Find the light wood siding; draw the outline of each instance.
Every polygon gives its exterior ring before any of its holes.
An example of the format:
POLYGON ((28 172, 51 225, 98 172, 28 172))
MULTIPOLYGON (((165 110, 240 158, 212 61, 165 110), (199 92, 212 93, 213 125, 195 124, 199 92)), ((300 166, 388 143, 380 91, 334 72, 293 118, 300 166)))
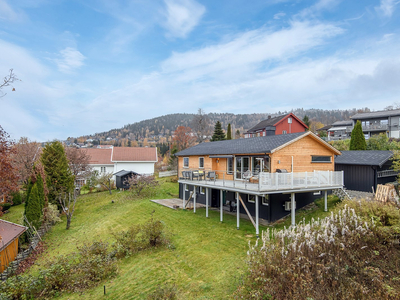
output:
POLYGON ((276 169, 285 169, 289 172, 291 172, 292 158, 293 155, 293 172, 311 172, 315 170, 320 171, 325 171, 327 170, 334 171, 334 155, 333 151, 309 136, 303 138, 271 154, 271 172, 276 172, 276 169), (331 163, 312 163, 311 158, 316 155, 321 156, 331 156, 331 163))
POLYGON ((217 176, 221 179, 224 178, 228 180, 233 180, 233 174, 227 175, 227 158, 211 158, 206 155, 202 156, 184 156, 189 158, 189 168, 183 168, 183 157, 179 157, 178 161, 179 167, 179 171, 178 176, 180 176, 183 174, 180 172, 187 170, 203 170, 206 172, 211 170, 216 171, 217 176), (204 168, 199 168, 199 157, 204 157, 204 168), (217 162, 218 159, 218 164, 217 162))
POLYGON ((0 252, 1 264, 0 269, 1 274, 13 260, 14 261, 18 253, 18 238, 12 242, 4 249, 0 252))

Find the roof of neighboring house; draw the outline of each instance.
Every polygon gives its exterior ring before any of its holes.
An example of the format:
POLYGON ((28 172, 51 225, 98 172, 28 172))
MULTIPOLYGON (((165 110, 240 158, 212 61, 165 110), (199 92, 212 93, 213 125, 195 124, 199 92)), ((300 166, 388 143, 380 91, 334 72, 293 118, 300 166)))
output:
POLYGON ((360 165, 377 166, 381 167, 386 162, 393 156, 393 152, 384 150, 354 150, 352 151, 343 151, 341 156, 336 157, 335 164, 343 164, 360 165))
POLYGON ((331 128, 333 126, 331 125, 327 125, 325 126, 320 128, 315 131, 325 131, 331 128))
POLYGON ((92 148, 88 148, 84 150, 90 157, 89 164, 108 165, 113 165, 113 163, 111 160, 112 149, 104 149, 92 148))
POLYGON ((250 133, 265 129, 267 127, 271 126, 275 126, 284 119, 288 117, 292 117, 296 119, 299 122, 306 128, 308 128, 306 124, 305 124, 296 116, 292 113, 289 113, 289 114, 278 116, 273 118, 269 118, 265 120, 262 121, 247 131, 246 133, 250 133))
POLYGON ((106 165, 112 165, 116 162, 157 162, 157 149, 154 147, 114 147, 110 149, 106 149, 90 148, 85 149, 86 153, 90 156, 89 164, 106 165))
POLYGON ((9 222, 4 220, 0 220, 0 237, 1 235, 0 251, 7 247, 11 242, 18 238, 21 234, 25 232, 27 228, 24 226, 9 222))
POLYGON ((131 171, 121 170, 113 174, 114 175, 120 177, 122 177, 129 174, 129 175, 131 174, 138 175, 138 173, 131 171))
POLYGON ((309 136, 315 139, 329 148, 336 154, 340 154, 340 152, 311 132, 303 132, 297 133, 268 136, 240 139, 202 143, 187 149, 181 151, 175 154, 177 156, 202 155, 222 155, 239 154, 272 153, 306 136, 309 136))
POLYGON ((400 116, 400 109, 398 109, 394 110, 378 111, 374 112, 360 113, 356 114, 351 117, 352 119, 357 120, 383 117, 394 116, 400 116))
POLYGON ((156 162, 157 160, 157 148, 153 147, 114 147, 113 150, 112 161, 122 162, 127 161, 136 161, 145 162, 143 161, 156 162))
POLYGON ((342 121, 337 121, 332 124, 332 127, 351 126, 353 125, 353 121, 351 120, 346 120, 342 121))

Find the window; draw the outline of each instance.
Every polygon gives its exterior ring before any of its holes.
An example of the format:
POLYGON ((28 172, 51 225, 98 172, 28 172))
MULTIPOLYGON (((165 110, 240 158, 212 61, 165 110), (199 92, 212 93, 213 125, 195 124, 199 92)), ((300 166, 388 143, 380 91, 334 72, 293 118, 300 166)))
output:
POLYGON ((183 160, 183 166, 184 168, 188 168, 189 166, 189 157, 184 157, 183 160))
POLYGON ((205 194, 206 191, 204 190, 207 188, 203 187, 200 187, 200 194, 205 194))
POLYGON ((234 158, 230 157, 228 158, 227 159, 227 174, 232 174, 233 172, 233 159, 234 158))
POLYGON ((283 129, 282 134, 287 134, 287 132, 288 131, 284 130, 283 129))
POLYGON ((291 124, 292 122, 292 118, 290 116, 288 119, 288 124, 291 124))
POLYGON ((255 195, 250 195, 249 193, 248 198, 248 202, 251 203, 255 203, 255 195))
POLYGON ((204 157, 199 157, 199 168, 204 168, 204 157))
POLYGON ((101 167, 101 173, 106 173, 106 167, 101 167))
POLYGON ((189 191, 189 187, 186 183, 185 187, 185 191, 189 191))
POLYGON ((318 163, 330 163, 331 161, 331 156, 312 156, 312 158, 311 162, 318 163))
POLYGON ((266 195, 262 197, 261 200, 261 204, 267 206, 269 205, 269 195, 266 195))
POLYGON ((319 192, 313 192, 313 195, 321 195, 321 191, 317 191, 319 192))

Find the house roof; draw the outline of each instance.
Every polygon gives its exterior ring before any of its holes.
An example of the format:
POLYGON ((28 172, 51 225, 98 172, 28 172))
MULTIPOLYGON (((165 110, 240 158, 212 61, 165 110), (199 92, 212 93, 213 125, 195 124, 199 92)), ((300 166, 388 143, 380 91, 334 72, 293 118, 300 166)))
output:
POLYGON ((335 159, 335 164, 341 164, 360 165, 377 166, 382 167, 382 165, 390 159, 393 155, 393 151, 377 150, 355 150, 351 151, 342 151, 342 155, 335 159))
POLYGON ((340 154, 340 152, 324 141, 311 132, 303 132, 299 133, 287 134, 280 135, 257 137, 251 138, 230 140, 202 143, 187 149, 181 151, 175 154, 177 156, 202 155, 222 155, 237 154, 272 153, 306 136, 309 136, 315 139, 329 148, 336 154, 340 154))
POLYGON ((85 153, 90 156, 89 163, 90 164, 109 165, 113 165, 113 163, 111 160, 112 149, 104 149, 92 148, 88 148, 83 151, 88 151, 85 153))
POLYGON ((1 238, 0 251, 7 247, 11 242, 18 238, 21 234, 25 232, 27 228, 24 226, 12 223, 4 220, 0 220, 0 234, 1 238))
POLYGON ((316 130, 317 131, 325 131, 331 128, 333 126, 331 125, 328 125, 324 126, 316 130))
POLYGON ((351 120, 346 120, 342 121, 337 121, 332 124, 332 127, 338 127, 347 126, 351 126, 353 125, 353 121, 351 120))
POLYGON ((400 116, 400 109, 397 109, 395 110, 378 111, 374 112, 360 113, 353 115, 351 118, 355 120, 368 119, 372 118, 376 118, 392 116, 400 116))
POLYGON ((114 147, 113 150, 112 159, 110 159, 114 162, 117 161, 121 162, 126 161, 138 161, 145 162, 143 161, 156 162, 157 160, 157 149, 154 147, 114 147))
POLYGON ((107 165, 112 165, 116 162, 157 162, 157 149, 153 147, 114 147, 110 149, 104 149, 90 148, 84 149, 90 157, 89 164, 107 165))
POLYGON ((288 114, 279 116, 272 118, 267 119, 262 121, 247 131, 246 133, 252 133, 261 130, 265 129, 267 127, 271 126, 275 126, 284 119, 290 116, 291 117, 295 118, 298 121, 306 128, 308 128, 306 124, 305 124, 296 116, 292 113, 290 113, 288 114))

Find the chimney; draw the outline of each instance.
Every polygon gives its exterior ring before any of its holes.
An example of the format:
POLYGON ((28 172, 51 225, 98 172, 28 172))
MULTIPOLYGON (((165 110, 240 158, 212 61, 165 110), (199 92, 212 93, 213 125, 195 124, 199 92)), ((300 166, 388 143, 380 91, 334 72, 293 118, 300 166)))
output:
POLYGON ((270 116, 269 114, 268 119, 271 119, 271 115, 270 116))

